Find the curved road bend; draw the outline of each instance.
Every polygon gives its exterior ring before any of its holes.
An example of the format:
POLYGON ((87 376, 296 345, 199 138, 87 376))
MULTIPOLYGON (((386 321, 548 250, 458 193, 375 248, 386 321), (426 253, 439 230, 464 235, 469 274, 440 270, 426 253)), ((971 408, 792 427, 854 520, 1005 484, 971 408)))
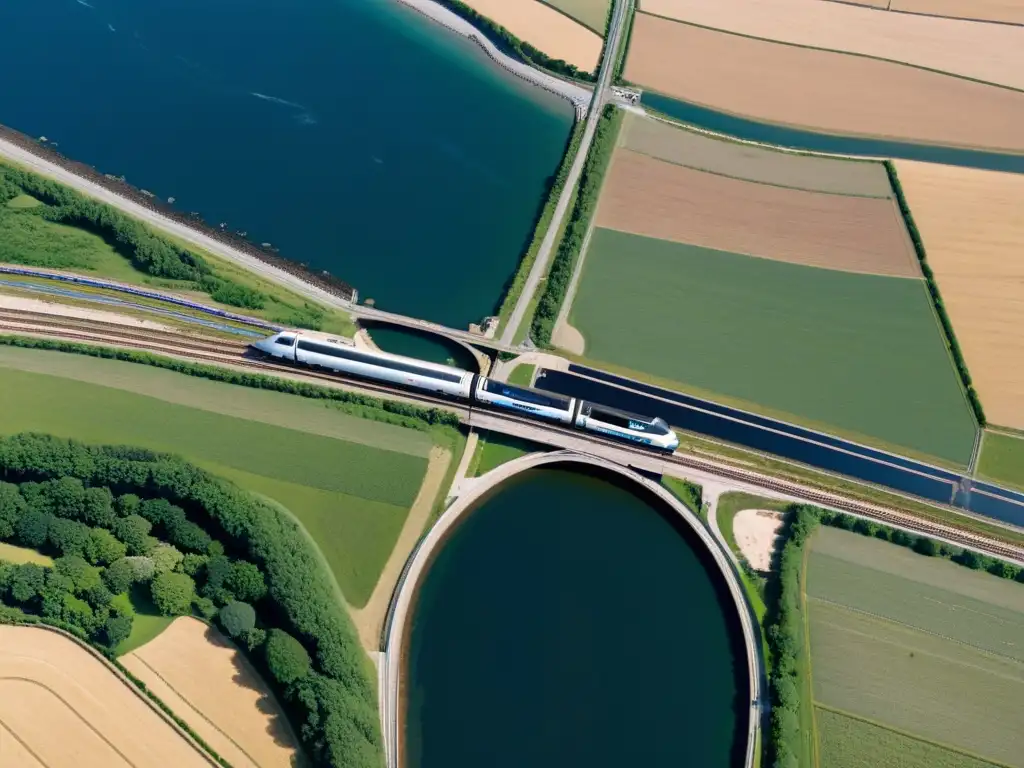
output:
POLYGON ((501 334, 502 343, 512 345, 515 334, 538 287, 541 279, 547 270, 555 240, 592 143, 603 106, 610 92, 611 81, 618 50, 621 44, 624 22, 634 0, 614 0, 614 9, 592 102, 581 142, 558 201, 556 208, 520 296, 501 334))
POLYGON ((753 618, 737 573, 723 550, 696 516, 661 485, 616 462, 591 455, 562 450, 557 452, 529 454, 502 465, 489 473, 468 493, 458 498, 434 525, 415 552, 395 593, 394 606, 387 632, 387 645, 381 659, 384 669, 381 675, 384 682, 380 692, 387 768, 398 768, 401 764, 400 693, 402 650, 416 590, 426 571, 433 553, 463 516, 468 513, 485 493, 516 474, 540 466, 564 463, 587 464, 620 474, 648 490, 674 511, 691 527, 711 553, 733 597, 740 621, 746 650, 750 699, 744 768, 752 768, 760 723, 765 674, 753 618))

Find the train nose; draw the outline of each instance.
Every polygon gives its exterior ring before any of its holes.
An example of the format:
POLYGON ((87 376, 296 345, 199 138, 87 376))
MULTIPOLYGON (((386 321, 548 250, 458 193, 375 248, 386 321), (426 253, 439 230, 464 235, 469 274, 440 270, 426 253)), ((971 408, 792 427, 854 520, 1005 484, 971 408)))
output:
POLYGON ((270 343, 271 343, 269 339, 262 339, 255 342, 250 345, 253 349, 266 354, 270 353, 270 343))

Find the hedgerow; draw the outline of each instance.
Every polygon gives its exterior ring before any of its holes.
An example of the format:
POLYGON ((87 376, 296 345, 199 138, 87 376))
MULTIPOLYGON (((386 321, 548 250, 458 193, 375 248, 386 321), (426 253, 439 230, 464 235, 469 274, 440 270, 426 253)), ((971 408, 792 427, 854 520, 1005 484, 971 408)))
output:
MULTIPOLYGON (((155 577, 168 613, 181 613, 185 602, 229 605, 229 634, 238 635, 256 666, 267 672, 315 765, 359 768, 382 765, 382 750, 373 677, 345 609, 335 600, 331 579, 297 523, 275 508, 173 456, 125 446, 91 446, 46 435, 23 434, 0 439, 0 521, 0 531, 20 544, 35 545, 61 555, 52 569, 36 565, 5 567, 0 572, 0 601, 14 604, 20 612, 67 624, 75 633, 110 651, 106 623, 120 608, 104 585, 104 568, 60 549, 49 538, 36 545, 40 519, 45 533, 56 519, 79 522, 87 489, 107 488, 118 516, 138 515, 153 523, 156 539, 183 524, 194 524, 210 537, 206 552, 174 557, 170 569, 155 577), (262 649, 268 630, 275 630, 275 643, 300 660, 296 663, 268 665, 262 649), (312 661, 304 674, 300 655, 284 634, 302 646, 312 661), (252 627, 237 598, 254 598, 252 627)), ((152 562, 154 553, 121 559, 152 562)))

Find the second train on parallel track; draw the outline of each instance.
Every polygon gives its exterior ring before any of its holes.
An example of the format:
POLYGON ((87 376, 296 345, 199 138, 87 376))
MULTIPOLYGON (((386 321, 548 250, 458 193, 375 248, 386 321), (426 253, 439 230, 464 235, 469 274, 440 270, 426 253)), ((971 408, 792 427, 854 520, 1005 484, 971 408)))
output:
POLYGON ((456 367, 437 364, 392 354, 357 348, 350 343, 324 334, 302 331, 283 331, 252 344, 254 349, 271 357, 436 394, 501 410, 507 410, 646 446, 660 451, 671 452, 678 448, 679 439, 663 419, 641 416, 576 398, 566 397, 534 388, 507 384, 456 367))

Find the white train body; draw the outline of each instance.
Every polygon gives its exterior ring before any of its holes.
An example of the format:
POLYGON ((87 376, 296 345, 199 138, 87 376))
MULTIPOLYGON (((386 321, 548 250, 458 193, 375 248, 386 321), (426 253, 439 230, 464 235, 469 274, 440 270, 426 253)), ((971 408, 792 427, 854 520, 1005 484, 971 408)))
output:
POLYGON ((458 368, 426 362, 392 354, 357 348, 349 343, 322 333, 303 332, 282 332, 254 344, 255 348, 269 355, 283 359, 378 381, 383 381, 426 392, 437 393, 464 400, 471 399, 473 374, 458 368))
POLYGON ((586 401, 538 389, 507 384, 458 368, 382 352, 356 348, 351 342, 320 333, 304 331, 283 331, 253 344, 254 348, 272 357, 430 393, 434 393, 500 410, 511 411, 669 452, 674 451, 679 443, 678 437, 663 419, 645 417, 586 401))

